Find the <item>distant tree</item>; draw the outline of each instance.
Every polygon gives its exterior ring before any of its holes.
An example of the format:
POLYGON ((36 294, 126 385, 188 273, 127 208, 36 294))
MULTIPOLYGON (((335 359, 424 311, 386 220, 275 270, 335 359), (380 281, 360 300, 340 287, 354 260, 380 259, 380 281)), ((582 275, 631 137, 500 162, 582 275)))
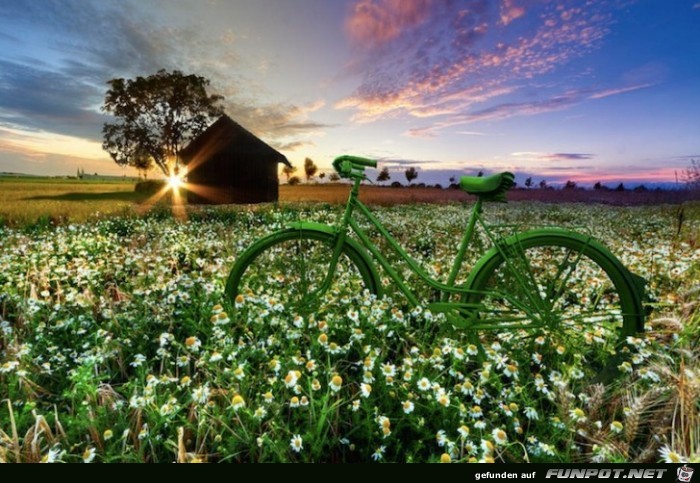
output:
POLYGON ((640 184, 633 189, 634 192, 644 192, 648 191, 648 190, 644 184, 640 184))
POLYGON ((692 159, 688 168, 683 172, 682 177, 687 187, 692 190, 700 190, 700 160, 692 159))
POLYGON ((484 175, 484 174, 483 170, 480 170, 477 175, 477 177, 483 177, 484 175))
POLYGON ((155 74, 134 79, 115 78, 109 81, 102 110, 115 116, 116 122, 104 124, 102 132, 104 137, 103 148, 118 165, 137 167, 152 163, 168 176, 177 172, 179 163, 179 154, 183 147, 207 128, 211 122, 224 112, 220 104, 223 96, 207 94, 209 79, 195 75, 186 75, 177 70, 170 72, 162 69, 155 74))
POLYGON ((548 185, 546 179, 545 181, 544 179, 539 182, 539 188, 545 190, 543 189, 547 189, 548 185))
POLYGON ((329 177, 329 181, 334 182, 336 182, 340 180, 340 176, 335 172, 332 172, 329 177))
POLYGON ((390 186, 393 188, 399 188, 403 186, 399 181, 393 181, 390 186))
POLYGON ((410 185, 412 181, 418 177, 418 173, 415 167, 408 167, 405 172, 405 176, 409 184, 410 185))
POLYGON ((442 190, 443 188, 441 184, 437 183, 433 186, 433 187, 437 189, 438 189, 442 190))
POLYGON ((326 173, 325 172, 321 172, 318 176, 321 180, 325 178, 326 177, 326 173))
POLYGON ((593 189, 597 191, 602 190, 602 186, 601 182, 596 182, 593 187, 593 189))
POLYGON ((454 184, 456 182, 456 178, 455 176, 451 176, 449 179, 450 184, 454 184))
POLYGON ((315 163, 311 159, 307 157, 305 160, 304 165, 304 169, 307 181, 308 182, 312 180, 318 170, 318 168, 315 163))
POLYGON ((532 177, 528 177, 524 182, 524 186, 529 189, 530 188, 532 187, 533 183, 532 177))
POLYGON ((380 172, 377 177, 376 180, 378 182, 384 182, 390 180, 391 178, 389 171, 387 167, 384 167, 380 172))
POLYGON ((290 178, 288 182, 288 185, 293 186, 300 184, 301 181, 299 177, 298 176, 294 176, 290 178))
POLYGON ((577 186, 576 182, 569 180, 565 183, 564 188, 565 189, 575 189, 577 186))
POLYGON ((285 175, 288 183, 289 183, 290 178, 297 170, 297 168, 291 165, 285 165, 282 169, 283 174, 285 175))
POLYGON ((622 182, 616 187, 615 191, 621 192, 625 191, 625 188, 623 183, 622 182))

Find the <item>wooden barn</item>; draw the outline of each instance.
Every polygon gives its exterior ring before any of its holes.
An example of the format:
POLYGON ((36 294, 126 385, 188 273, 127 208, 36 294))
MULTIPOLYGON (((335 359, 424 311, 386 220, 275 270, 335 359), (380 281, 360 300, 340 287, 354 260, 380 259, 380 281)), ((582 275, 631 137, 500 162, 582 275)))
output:
POLYGON ((179 153, 181 160, 187 168, 187 198, 189 203, 213 204, 270 202, 278 200, 278 163, 290 164, 286 157, 268 145, 227 116, 223 115, 179 153))

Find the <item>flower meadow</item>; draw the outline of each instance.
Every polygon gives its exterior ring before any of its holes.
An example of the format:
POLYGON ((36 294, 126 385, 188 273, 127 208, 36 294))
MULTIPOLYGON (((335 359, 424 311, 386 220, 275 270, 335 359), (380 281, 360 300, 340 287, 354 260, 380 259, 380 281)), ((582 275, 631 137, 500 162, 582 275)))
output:
MULTIPOLYGON (((630 269, 648 280, 650 314, 645 332, 628 338, 621 351, 620 375, 614 382, 580 387, 556 359, 542 359, 518 345, 520 339, 505 331, 488 341, 486 361, 479 362, 466 334, 423 307, 412 307, 387 285, 384 297, 341 289, 316 314, 290 314, 283 301, 250 292, 228 301, 223 292, 228 272, 239 254, 256 239, 300 219, 333 224, 343 208, 330 205, 201 209, 182 222, 161 209, 141 216, 112 217, 79 224, 0 229, 0 462, 552 462, 697 461, 700 457, 700 217, 696 206, 612 207, 597 205, 515 203, 487 206, 487 216, 493 222, 516 225, 553 224, 589 232, 608 246, 630 269)), ((376 214, 409 252, 437 277, 447 276, 469 208, 455 205, 403 205, 375 209, 376 214)))

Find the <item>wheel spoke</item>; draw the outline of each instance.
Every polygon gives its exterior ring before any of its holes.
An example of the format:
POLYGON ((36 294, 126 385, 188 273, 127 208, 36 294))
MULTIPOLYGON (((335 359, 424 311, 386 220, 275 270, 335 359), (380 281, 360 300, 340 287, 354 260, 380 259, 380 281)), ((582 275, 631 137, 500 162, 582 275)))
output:
POLYGON ((511 247, 500 251, 480 267, 480 271, 474 278, 474 294, 465 301, 484 305, 473 325, 481 334, 482 344, 488 344, 495 338, 500 339, 497 328, 514 331, 507 338, 513 345, 510 349, 532 351, 547 359, 545 363, 571 374, 571 379, 578 387, 600 373, 608 373, 615 360, 614 352, 622 338, 636 322, 634 299, 627 286, 617 286, 614 281, 625 279, 606 254, 593 248, 590 240, 577 239, 563 235, 540 235, 515 239, 511 247))
MULTIPOLYGON (((329 294, 333 297, 348 296, 357 296, 365 287, 375 292, 378 285, 371 277, 369 269, 362 259, 357 256, 350 256, 345 250, 341 251, 333 273, 329 273, 335 240, 334 236, 316 232, 282 232, 271 236, 266 243, 260 243, 242 255, 230 273, 227 285, 227 291, 233 302, 237 294, 247 292, 254 295, 253 299, 264 296, 268 300, 275 300, 283 304, 284 310, 293 315, 316 312, 322 303, 327 303, 324 294, 329 294)), ((261 300, 261 307, 270 305, 266 302, 261 300)))

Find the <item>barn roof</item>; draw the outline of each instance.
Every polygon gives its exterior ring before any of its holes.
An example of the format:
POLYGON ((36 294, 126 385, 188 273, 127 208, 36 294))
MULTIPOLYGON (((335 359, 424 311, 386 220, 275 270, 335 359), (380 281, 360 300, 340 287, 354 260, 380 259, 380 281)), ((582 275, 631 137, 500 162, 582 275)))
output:
POLYGON ((195 157, 209 158, 214 155, 223 152, 232 152, 254 156, 266 160, 270 160, 283 163, 292 167, 286 157, 264 142, 224 114, 180 152, 180 156, 186 164, 195 157))

